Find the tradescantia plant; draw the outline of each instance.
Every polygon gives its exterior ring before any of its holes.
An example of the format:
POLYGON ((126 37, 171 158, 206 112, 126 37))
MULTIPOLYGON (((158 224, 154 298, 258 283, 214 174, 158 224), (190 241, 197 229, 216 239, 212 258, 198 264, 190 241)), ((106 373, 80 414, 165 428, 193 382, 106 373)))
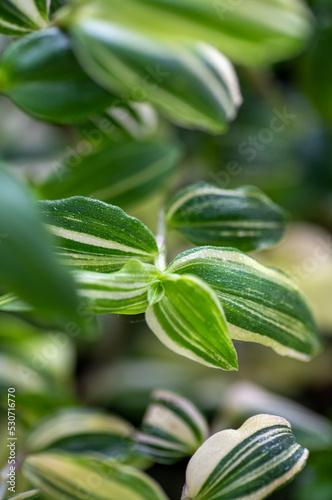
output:
MULTIPOLYGON (((0 164, 0 230, 1 312, 32 313, 44 321, 49 321, 88 338, 82 315, 145 315, 146 324, 163 344, 176 353, 206 366, 230 371, 239 369, 234 340, 260 343, 285 356, 309 361, 320 349, 315 322, 305 296, 291 278, 277 269, 266 267, 246 252, 258 251, 276 245, 284 235, 289 216, 259 189, 250 185, 231 190, 201 182, 190 185, 161 200, 158 228, 155 235, 140 219, 130 216, 123 208, 140 201, 163 186, 179 164, 184 149, 172 137, 168 123, 213 134, 225 133, 243 101, 234 63, 252 67, 268 65, 300 53, 312 31, 311 13, 300 0, 248 0, 241 2, 202 0, 5 0, 0 4, 0 33, 16 38, 4 49, 0 63, 0 94, 36 119, 67 127, 80 138, 85 136, 84 149, 71 152, 59 166, 39 177, 25 176, 39 201, 33 203, 27 191, 5 165, 0 164), (188 249, 168 261, 173 231, 188 242, 188 249), (159 113, 163 138, 155 138, 159 113)), ((251 416, 238 430, 224 429, 211 435, 205 418, 189 400, 163 389, 154 392, 139 429, 121 417, 76 404, 52 411, 37 422, 26 412, 24 440, 19 464, 32 489, 9 497, 15 499, 168 500, 165 493, 146 471, 154 463, 169 465, 190 457, 181 500, 261 500, 293 478, 304 466, 309 452, 298 444, 287 419, 267 414, 251 416)), ((56 358, 41 375, 24 351, 44 345, 33 328, 18 322, 12 331, 3 336, 2 373, 18 382, 22 371, 29 380, 32 395, 43 403, 46 392, 58 397, 52 377, 60 371, 63 383, 68 369, 60 370, 56 358)), ((60 356, 72 356, 72 343, 68 341, 60 356)))

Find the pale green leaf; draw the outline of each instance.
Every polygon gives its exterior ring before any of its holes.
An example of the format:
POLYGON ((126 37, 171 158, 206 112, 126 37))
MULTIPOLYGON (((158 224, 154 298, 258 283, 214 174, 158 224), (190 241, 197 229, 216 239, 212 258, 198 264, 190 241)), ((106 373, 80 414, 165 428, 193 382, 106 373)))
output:
POLYGON ((191 459, 188 465, 186 475, 186 483, 183 493, 182 500, 254 500, 261 500, 294 478, 304 468, 308 455, 308 450, 304 449, 297 443, 287 420, 280 417, 268 415, 256 415, 248 420, 237 430, 225 430, 213 435, 202 445, 191 459))
MULTIPOLYGON (((103 143, 90 154, 85 156, 72 156, 62 163, 40 187, 41 194, 47 199, 55 199, 79 195, 87 196, 93 193, 93 197, 122 207, 139 201, 165 184, 179 162, 180 156, 180 150, 175 144, 155 141, 136 142, 132 141, 126 141, 120 144, 115 144, 108 141, 103 143)), ((96 129, 85 136, 101 140, 103 134, 96 129)))
POLYGON ((0 91, 26 112, 39 119, 60 123, 78 123, 86 121, 88 117, 104 110, 119 100, 116 96, 102 88, 88 77, 78 64, 71 48, 71 42, 67 35, 57 28, 52 27, 19 40, 9 46, 3 53, 0 70, 0 91))
POLYGON ((284 233, 287 218, 285 212, 274 203, 258 189, 250 187, 244 187, 233 190, 222 189, 205 183, 198 183, 180 191, 172 198, 167 207, 165 217, 168 224, 179 232, 191 242, 197 245, 231 246, 244 251, 248 251, 265 248, 273 245, 279 241, 284 233))
POLYGON ((162 281, 165 292, 164 297, 158 302, 148 307, 146 314, 146 320, 149 327, 162 343, 175 352, 188 358, 208 366, 229 370, 238 369, 237 356, 229 334, 223 310, 214 293, 202 280, 192 276, 181 276, 168 274, 164 276, 162 281))
POLYGON ((118 460, 124 460, 130 453, 133 446, 133 441, 134 429, 128 422, 117 416, 113 415, 109 415, 96 409, 90 409, 77 407, 61 409, 44 418, 35 425, 28 435, 24 444, 26 451, 30 453, 34 453, 54 449, 59 449, 72 452, 82 452, 95 451, 115 458, 118 460))
POLYGON ((114 313, 117 314, 137 314, 145 312, 149 304, 148 297, 149 290, 155 281, 159 279, 160 272, 152 265, 143 263, 134 259, 128 262, 121 270, 111 273, 100 273, 85 271, 75 273, 75 279, 79 295, 87 300, 89 310, 96 314, 114 313))
POLYGON ((62 497, 74 500, 119 500, 167 500, 166 496, 156 482, 144 473, 131 467, 120 464, 115 461, 85 456, 55 453, 42 453, 36 455, 32 455, 25 460, 23 469, 26 476, 48 499, 57 500, 62 497))
POLYGON ((38 490, 29 490, 31 491, 22 492, 6 498, 6 500, 39 500, 42 498, 41 497, 38 490))
POLYGON ((53 201, 43 201, 36 203, 40 214, 47 227, 57 238, 58 245, 56 249, 63 262, 77 269, 82 269, 107 272, 119 270, 130 258, 138 258, 142 261, 152 261, 158 252, 157 243, 152 233, 137 219, 129 216, 119 208, 93 199, 81 197, 74 197, 68 199, 53 201))
POLYGON ((89 75, 110 91, 127 96, 131 100, 150 102, 166 116, 180 125, 196 128, 202 128, 217 133, 225 131, 228 121, 233 119, 242 100, 235 72, 230 62, 213 47, 202 43, 191 45, 177 45, 159 42, 129 31, 117 25, 100 20, 87 19, 71 27, 70 31, 75 52, 83 67, 89 75))
POLYGON ((0 33, 12 36, 22 36, 33 31, 44 28, 48 25, 48 18, 51 4, 51 0, 2 0, 0 7, 0 33))
POLYGON ((200 40, 218 47, 227 56, 238 63, 256 66, 273 62, 290 57, 302 50, 313 30, 313 17, 303 1, 298 0, 127 0, 123 3, 116 0, 80 0, 81 11, 74 5, 75 9, 69 16, 69 25, 73 18, 95 17, 108 20, 120 26, 158 39, 174 41, 178 44, 188 40, 193 41, 200 40))
POLYGON ((152 399, 144 416, 142 426, 142 432, 138 433, 137 437, 139 445, 138 451, 159 463, 170 464, 184 457, 192 455, 208 436, 208 426, 204 417, 192 403, 185 398, 177 394, 168 391, 161 390, 153 392, 152 399))
POLYGON ((200 247, 180 254, 170 265, 167 270, 179 274, 192 274, 203 280, 213 288, 225 312, 231 337, 238 340, 256 342, 272 347, 278 354, 291 356, 305 361, 318 352, 320 343, 316 335, 316 326, 309 307, 305 298, 292 279, 280 271, 262 266, 256 260, 237 250, 229 248, 207 247, 200 247))

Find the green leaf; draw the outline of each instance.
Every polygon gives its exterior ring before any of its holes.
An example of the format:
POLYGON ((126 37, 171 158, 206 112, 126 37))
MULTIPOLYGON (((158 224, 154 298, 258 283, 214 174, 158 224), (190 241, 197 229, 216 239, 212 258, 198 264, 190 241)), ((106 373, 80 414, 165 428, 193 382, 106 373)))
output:
POLYGON ((219 134, 227 129, 227 122, 235 117, 237 109, 242 101, 236 75, 231 63, 214 48, 206 44, 184 45, 165 44, 129 31, 110 22, 88 19, 80 22, 70 28, 74 49, 83 67, 89 75, 110 91, 127 96, 129 100, 150 102, 166 116, 178 124, 189 127, 206 129, 219 134))
POLYGON ((191 242, 197 245, 231 246, 244 251, 262 249, 273 245, 279 241, 284 233, 286 222, 286 215, 283 211, 258 189, 250 187, 244 187, 233 190, 227 190, 203 183, 198 183, 178 192, 168 204, 165 215, 167 223, 179 232, 191 242))
POLYGON ((6 500, 40 500, 40 498, 41 498, 38 490, 31 490, 22 493, 16 494, 12 496, 6 498, 6 500))
POLYGON ((29 456, 24 463, 24 473, 29 480, 40 489, 43 495, 50 499, 69 498, 77 500, 97 500, 101 499, 106 500, 167 500, 166 496, 154 480, 142 472, 131 467, 120 464, 113 460, 107 460, 85 456, 55 453, 44 453, 29 456))
POLYGON ((203 280, 213 288, 225 312, 231 337, 238 340, 256 342, 272 347, 276 352, 303 360, 307 360, 318 352, 320 343, 316 335, 316 326, 306 300, 297 286, 288 276, 278 270, 264 267, 252 258, 235 249, 212 247, 201 247, 180 254, 170 265, 167 270, 179 274, 192 274, 203 280))
POLYGON ((115 313, 116 314, 137 314, 145 312, 148 306, 148 294, 150 287, 159 277, 160 273, 155 266, 148 264, 144 264, 138 260, 131 260, 119 271, 111 273, 99 273, 86 271, 76 272, 75 277, 79 295, 88 301, 87 307, 95 314, 115 313))
POLYGON ((188 465, 186 475, 186 483, 181 500, 235 500, 241 498, 241 500, 261 500, 294 478, 304 468, 308 455, 308 451, 297 444, 289 423, 284 418, 268 415, 256 415, 248 420, 237 430, 226 430, 213 435, 202 445, 191 459, 188 465))
POLYGON ((214 293, 203 281, 195 277, 173 275, 169 274, 164 276, 162 281, 165 292, 164 297, 158 302, 148 307, 146 314, 146 320, 149 327, 162 343, 175 352, 207 366, 229 370, 233 370, 238 368, 236 352, 230 338, 223 310, 214 293))
POLYGON ((302 1, 294 0, 236 0, 129 0, 122 2, 115 0, 87 0, 80 3, 81 11, 74 4, 75 9, 69 16, 69 20, 90 16, 108 20, 126 28, 161 40, 171 40, 178 44, 183 42, 200 40, 220 48, 224 54, 238 63, 258 66, 291 57, 303 49, 312 31, 313 19, 310 11, 302 1))
POLYGON ((161 390, 153 392, 152 400, 145 414, 142 425, 142 432, 137 434, 137 438, 139 445, 138 451, 159 463, 170 464, 175 462, 187 456, 191 456, 204 441, 208 436, 208 426, 204 417, 191 402, 179 395, 168 391, 161 390))
POLYGON ((1 286, 13 291, 22 299, 35 307, 38 312, 49 315, 54 319, 65 321, 74 319, 80 324, 81 320, 76 312, 78 303, 73 283, 69 275, 58 264, 53 257, 47 234, 39 220, 38 215, 26 189, 0 165, 0 264, 1 286))
POLYGON ((50 9, 51 0, 2 0, 0 7, 0 33, 12 36, 22 36, 33 31, 44 28, 48 25, 48 17, 50 9))
POLYGON ((67 199, 54 201, 42 201, 37 203, 40 214, 47 227, 57 238, 58 245, 55 249, 65 263, 77 269, 82 269, 107 272, 119 270, 130 258, 137 258, 142 261, 152 261, 158 252, 157 243, 152 233, 138 219, 129 216, 119 208, 93 199, 81 197, 75 197, 67 199))
MULTIPOLYGON (((127 141, 120 144, 113 144, 108 141, 89 155, 81 156, 77 153, 75 158, 71 157, 56 169, 40 188, 41 192, 46 199, 55 199, 80 195, 87 196, 93 193, 93 197, 121 207, 139 201, 167 182, 168 178, 172 174, 180 159, 180 150, 175 144, 171 143, 151 141, 141 142, 127 141)), ((94 135, 100 139, 101 132, 95 130, 94 135)))
POLYGON ((27 452, 32 453, 55 449, 59 449, 72 452, 83 452, 94 451, 122 460, 129 454, 133 445, 133 440, 134 428, 127 422, 118 416, 106 414, 95 409, 79 408, 61 409, 46 417, 36 424, 27 436, 24 446, 27 452))
POLYGON ((0 91, 8 97, 26 112, 39 119, 60 123, 82 122, 92 115, 100 112, 112 105, 115 101, 119 102, 118 98, 102 88, 89 78, 81 68, 72 52, 70 38, 57 28, 53 27, 28 36, 10 45, 3 53, 0 70, 0 91))

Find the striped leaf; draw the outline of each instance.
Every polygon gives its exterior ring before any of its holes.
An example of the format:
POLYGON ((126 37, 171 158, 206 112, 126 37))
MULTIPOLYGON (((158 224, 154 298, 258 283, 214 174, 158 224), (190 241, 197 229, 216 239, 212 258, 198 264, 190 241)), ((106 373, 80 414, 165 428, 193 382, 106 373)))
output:
POLYGON ((50 10, 51 0, 2 0, 0 6, 0 33, 12 36, 22 36, 30 32, 47 27, 48 21, 48 17, 50 10))
POLYGON ((45 450, 58 449, 74 452, 83 452, 94 451, 108 455, 120 460, 127 458, 133 446, 133 436, 134 430, 130 424, 121 418, 113 415, 109 415, 96 410, 84 408, 64 408, 44 418, 38 423, 33 428, 28 435, 25 444, 25 449, 30 453, 40 452, 45 450))
POLYGON ((279 354, 307 360, 319 350, 319 342, 316 336, 316 326, 306 300, 297 286, 288 276, 281 272, 272 268, 266 268, 250 257, 235 249, 212 247, 201 247, 180 254, 170 265, 167 270, 179 274, 193 274, 208 283, 214 290, 225 312, 231 337, 238 340, 256 342, 272 347, 279 354))
POLYGON ((288 421, 280 417, 268 415, 256 415, 248 420, 237 430, 226 430, 215 434, 206 441, 190 460, 186 474, 186 483, 183 493, 182 500, 261 500, 294 478, 304 468, 308 455, 308 450, 302 448, 296 441, 288 421))
POLYGON ((236 353, 229 334, 223 310, 214 293, 203 281, 195 277, 172 275, 164 275, 162 282, 164 289, 164 297, 159 301, 149 306, 146 313, 146 320, 149 327, 162 343, 177 353, 207 366, 229 370, 233 370, 238 368, 236 353))
POLYGON ((149 304, 148 297, 148 293, 151 286, 158 278, 160 274, 154 265, 144 264, 137 260, 133 259, 126 264, 121 270, 113 273, 100 273, 85 271, 75 273, 75 277, 79 295, 87 300, 89 310, 95 314, 115 313, 116 314, 137 314, 145 312, 149 304))
POLYGON ((120 464, 113 460, 107 460, 86 456, 55 453, 43 453, 29 456, 25 461, 23 469, 26 476, 42 493, 47 499, 56 500, 63 498, 74 500, 116 500, 167 500, 166 496, 158 485, 148 476, 142 472, 131 467, 120 464))
POLYGON ((101 112, 119 100, 116 96, 102 88, 89 78, 79 65, 71 49, 71 42, 67 35, 57 28, 53 27, 37 33, 32 34, 11 44, 3 53, 1 64, 1 70, 0 91, 26 112, 39 119, 59 123, 78 123, 85 122, 89 116, 101 112))
POLYGON ((67 199, 54 201, 41 201, 37 203, 39 212, 49 231, 57 237, 57 244, 56 251, 65 263, 77 269, 82 269, 106 272, 119 270, 129 260, 136 257, 143 261, 152 261, 158 252, 157 243, 152 233, 137 219, 129 216, 119 208, 93 199, 81 197, 75 197, 67 199))
MULTIPOLYGON (((93 197, 122 207, 142 199, 167 182, 177 165, 180 158, 180 151, 176 144, 171 143, 151 141, 141 142, 129 141, 119 144, 115 144, 108 141, 89 155, 75 158, 75 169, 72 165, 73 157, 68 158, 44 183, 40 188, 43 195, 46 199, 54 199, 79 195, 87 196, 93 193, 93 197)), ((91 134, 91 138, 101 139, 102 133, 95 130, 91 134)))
POLYGON ((144 417, 142 425, 142 432, 137 434, 139 452, 159 463, 170 464, 184 457, 192 455, 208 436, 208 428, 207 423, 204 417, 192 403, 183 397, 168 391, 160 390, 153 393, 151 402, 144 417))
POLYGON ((7 499, 5 500, 39 500, 42 498, 41 497, 38 490, 32 490, 24 492, 5 498, 7 499))
POLYGON ((242 100, 236 75, 231 63, 214 48, 202 43, 191 45, 174 45, 156 41, 139 34, 134 33, 112 23, 101 20, 85 19, 70 28, 74 48, 82 66, 88 74, 106 88, 121 95, 127 95, 130 100, 150 102, 168 118, 183 126, 204 129, 217 133, 227 130, 227 122, 233 119, 242 100))
MULTIPOLYGON (((226 56, 240 64, 260 65, 291 57, 302 49, 312 31, 312 15, 303 1, 299 0, 129 0, 122 2, 116 0, 87 0, 81 4, 87 15, 91 14, 102 19, 108 19, 122 26, 159 39, 181 42, 189 40, 200 40, 220 48, 226 56)), ((73 16, 77 15, 75 10, 73 16)))
POLYGON ((227 190, 203 183, 199 183, 184 189, 174 196, 168 205, 165 215, 167 221, 170 226, 178 231, 191 242, 197 245, 231 246, 244 251, 248 251, 265 248, 273 245, 279 241, 284 233, 286 222, 286 213, 275 204, 259 190, 253 187, 245 187, 234 190, 227 190))

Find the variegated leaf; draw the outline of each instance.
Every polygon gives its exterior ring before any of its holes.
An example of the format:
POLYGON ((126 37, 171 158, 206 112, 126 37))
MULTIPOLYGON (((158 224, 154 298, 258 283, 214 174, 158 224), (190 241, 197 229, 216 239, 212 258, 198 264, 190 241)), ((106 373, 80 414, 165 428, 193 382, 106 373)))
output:
POLYGON ((51 3, 51 0, 2 0, 0 6, 0 33, 12 36, 22 36, 33 31, 47 27, 51 3))
POLYGON ((186 483, 183 493, 182 500, 261 500, 294 478, 304 467, 309 453, 297 443, 287 420, 280 417, 268 415, 256 415, 248 420, 237 430, 225 430, 213 435, 202 445, 191 459, 188 465, 186 475, 186 483))
POLYGON ((228 248, 208 247, 200 247, 180 254, 170 265, 167 270, 179 274, 192 274, 203 280, 213 288, 225 312, 231 337, 238 340, 256 342, 272 347, 278 354, 291 356, 303 360, 307 360, 319 350, 319 341, 316 335, 316 326, 309 307, 304 296, 293 281, 286 275, 280 271, 262 266, 256 260, 237 250, 228 248))
POLYGON ((30 456, 25 460, 23 469, 26 476, 41 492, 47 499, 58 500, 62 498, 69 498, 77 500, 117 500, 123 499, 130 500, 167 500, 166 496, 157 483, 144 473, 131 467, 120 464, 114 460, 97 458, 81 455, 73 455, 62 453, 43 453, 30 456))
POLYGON ((192 455, 208 436, 208 426, 204 417, 192 403, 180 395, 168 391, 160 390, 154 392, 152 396, 152 400, 145 414, 142 425, 142 432, 137 434, 138 446, 138 451, 159 463, 170 464, 184 457, 192 455))
POLYGON ((284 233, 286 222, 286 215, 283 211, 258 189, 253 187, 244 187, 233 190, 222 189, 205 183, 199 183, 182 190, 173 197, 167 207, 165 215, 167 221, 170 226, 178 231, 191 242, 198 245, 232 246, 243 251, 247 251, 265 248, 273 245, 279 241, 284 233))
POLYGON ((107 108, 112 106, 114 102, 119 102, 118 98, 91 80, 79 65, 71 49, 71 42, 68 36, 58 28, 54 27, 29 35, 11 44, 3 53, 1 63, 0 91, 26 112, 39 119, 59 123, 85 123, 90 116, 102 112, 107 108))
POLYGON ((40 500, 41 498, 40 494, 38 490, 29 490, 31 491, 22 492, 6 498, 6 500, 40 500))
POLYGON ((121 3, 117 0, 87 0, 78 2, 82 9, 77 13, 78 5, 74 5, 75 9, 70 17, 87 17, 91 16, 109 20, 115 24, 158 39, 174 41, 178 44, 188 40, 193 41, 200 40, 218 47, 230 58, 238 63, 257 66, 290 57, 302 50, 313 30, 313 21, 311 13, 303 1, 299 0, 129 0, 121 3))
POLYGON ((137 314, 145 312, 149 304, 148 297, 148 293, 151 286, 154 282, 158 280, 160 273, 155 266, 132 259, 120 270, 113 273, 100 273, 85 271, 75 273, 75 279, 77 286, 79 295, 87 300, 89 310, 96 314, 114 313, 117 314, 137 314))
POLYGON ((169 274, 164 276, 162 280, 162 285, 164 289, 164 296, 158 301, 149 306, 146 313, 146 320, 149 327, 162 343, 175 352, 188 358, 208 366, 229 370, 233 370, 238 368, 236 352, 230 338, 223 310, 214 292, 201 280, 193 276, 182 276, 169 274))
MULTIPOLYGON (((153 141, 140 142, 132 141, 126 141, 120 144, 115 144, 110 141, 105 141, 89 155, 76 158, 75 168, 71 168, 71 158, 67 159, 39 188, 46 199, 56 199, 60 197, 68 197, 78 195, 88 196, 93 193, 94 198, 123 207, 136 202, 153 193, 159 187, 166 183, 178 164, 180 157, 180 151, 176 144, 163 142, 153 141)), ((85 137, 98 140, 103 133, 95 129, 89 133, 85 132, 85 137)))
POLYGON ((129 216, 119 208, 93 199, 81 197, 75 197, 56 201, 41 201, 37 203, 40 214, 47 227, 57 238, 57 245, 56 250, 63 262, 77 269, 82 269, 106 272, 119 270, 130 258, 137 258, 142 261, 152 261, 158 252, 157 243, 152 233, 137 219, 129 216))
POLYGON ((129 100, 150 102, 166 116, 178 124, 189 127, 206 129, 219 134, 227 129, 227 122, 233 119, 242 100, 235 71, 230 62, 213 47, 203 43, 188 45, 176 45, 157 41, 123 28, 111 22, 92 19, 84 19, 69 28, 76 54, 86 72, 103 86, 112 92, 128 96, 129 100))
POLYGON ((39 421, 28 434, 24 447, 29 453, 34 453, 54 449, 60 449, 72 452, 84 452, 93 451, 105 454, 113 457, 119 460, 124 460, 128 458, 133 448, 133 441, 134 429, 130 424, 118 416, 105 414, 106 413, 94 409, 78 408, 61 409, 39 421))

